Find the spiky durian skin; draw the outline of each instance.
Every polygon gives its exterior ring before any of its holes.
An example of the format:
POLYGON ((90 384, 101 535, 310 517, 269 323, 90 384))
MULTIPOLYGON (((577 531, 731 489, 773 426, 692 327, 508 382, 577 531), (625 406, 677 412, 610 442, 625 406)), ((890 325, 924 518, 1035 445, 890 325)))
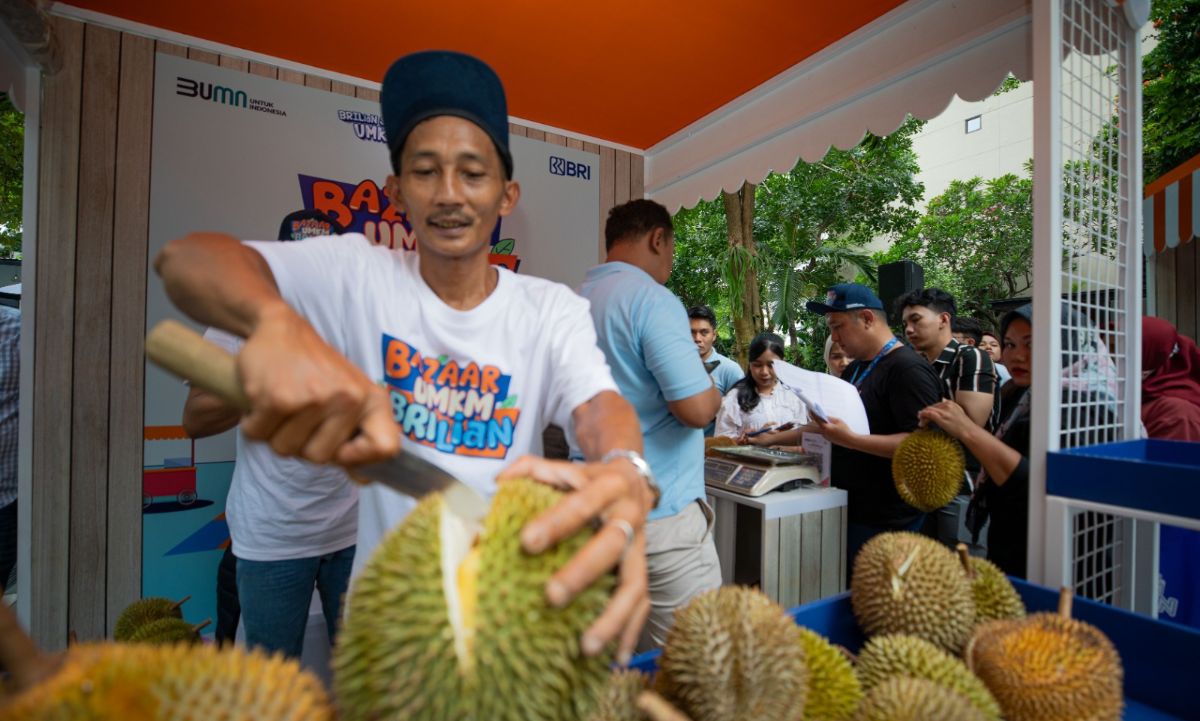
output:
POLYGON ((845 654, 820 635, 806 628, 800 628, 801 642, 805 652, 805 659, 809 674, 808 691, 803 718, 807 721, 849 721, 863 698, 863 689, 851 663, 845 654))
POLYGON ((528 555, 520 548, 519 533, 524 524, 552 506, 562 494, 534 481, 516 480, 501 483, 477 544, 480 549, 476 627, 469 669, 460 669, 442 580, 439 496, 426 497, 400 526, 388 534, 355 582, 334 659, 336 696, 344 721, 395 719, 469 719, 505 721, 585 718, 606 681, 611 654, 583 658, 578 639, 604 608, 613 584, 611 576, 604 577, 562 609, 550 608, 545 599, 545 582, 592 536, 590 531, 581 532, 539 555, 528 555))
POLYGON ((965 457, 961 444, 955 439, 942 431, 918 430, 913 432, 899 444, 892 459, 893 480, 898 493, 906 503, 924 512, 931 512, 943 507, 957 496, 964 481, 965 457))
POLYGON ((119 616, 115 624, 113 638, 117 641, 127 641, 138 628, 146 624, 161 619, 168 618, 183 619, 182 612, 175 602, 167 598, 155 597, 147 597, 130 604, 119 616))
POLYGON ((960 654, 973 629, 975 617, 974 603, 970 584, 956 555, 948 549, 930 538, 911 532, 891 532, 878 535, 866 543, 855 558, 851 583, 851 604, 856 618, 867 635, 888 634, 906 634, 921 637, 956 655, 960 654))
POLYGON ((185 644, 164 646, 104 643, 73 645, 65 654, 60 670, 46 681, 10 699, 0 712, 6 721, 200 721, 219 718, 225 721, 334 721, 333 709, 320 681, 293 662, 279 656, 269 657, 258 651, 185 644))
POLYGON ((808 675, 799 628, 783 609, 758 591, 744 587, 726 586, 697 596, 676 612, 659 665, 658 688, 669 701, 695 721, 791 721, 802 717, 808 689, 808 675))
POLYGON ((973 674, 961 660, 948 654, 929 642, 913 636, 897 635, 886 635, 871 638, 860 653, 856 669, 865 690, 869 691, 892 676, 901 676, 923 679, 947 688, 966 698, 988 719, 995 720, 1000 718, 1000 706, 982 681, 973 674))
POLYGON ((588 717, 588 721, 642 721, 645 717, 636 707, 637 696, 648 687, 649 678, 645 674, 629 669, 619 669, 612 672, 595 705, 588 717))
POLYGON ((1123 671, 1119 655, 1107 637, 1090 624, 1050 613, 1037 613, 1022 619, 989 621, 978 628, 966 651, 968 665, 985 683, 996 698, 1007 721, 1062 721, 1081 719, 1092 721, 1115 721, 1121 718, 1123 703, 1123 671))
POLYGON ((985 559, 972 557, 970 561, 974 575, 971 579, 972 592, 976 609, 976 624, 982 623, 989 620, 1019 618, 1024 617, 1026 613, 1024 604, 1012 584, 999 568, 985 559))
POLYGON ((869 691, 854 717, 854 721, 986 721, 987 717, 963 697, 949 689, 926 680, 900 676, 894 676, 882 682, 869 691))
POLYGON ((194 643, 199 641, 199 634, 192 625, 181 619, 166 617, 147 623, 135 629, 128 639, 130 643, 170 644, 183 642, 194 643))

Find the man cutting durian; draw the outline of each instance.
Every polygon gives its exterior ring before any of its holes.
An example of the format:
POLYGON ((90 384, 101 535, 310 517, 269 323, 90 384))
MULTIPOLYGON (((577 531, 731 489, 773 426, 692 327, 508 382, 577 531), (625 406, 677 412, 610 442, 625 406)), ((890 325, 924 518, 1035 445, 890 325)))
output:
MULTIPOLYGON (((521 531, 525 550, 536 554, 599 518, 602 523, 594 538, 546 583, 547 601, 562 607, 594 580, 620 565, 618 585, 606 608, 580 640, 585 653, 596 654, 611 640, 619 643, 618 658, 627 659, 648 612, 643 525, 658 493, 642 457, 642 438, 634 410, 618 393, 596 339, 586 302, 563 285, 497 268, 488 263, 490 239, 499 219, 512 213, 520 196, 509 152, 506 101, 498 76, 478 58, 438 50, 401 57, 389 70, 382 85, 381 105, 393 173, 386 182, 387 198, 406 216, 417 238, 418 253, 373 246, 359 233, 282 244, 247 242, 216 233, 195 233, 169 243, 154 261, 170 298, 193 319, 246 338, 237 368, 252 409, 240 423, 246 437, 267 441, 277 453, 351 467, 410 452, 435 463, 486 495, 494 493, 496 479, 526 476, 573 492, 521 531), (549 423, 573 427, 589 463, 574 465, 539 459, 542 429, 549 423)), ((357 567, 366 561, 382 536, 407 514, 414 501, 379 485, 370 485, 360 495, 357 567)))

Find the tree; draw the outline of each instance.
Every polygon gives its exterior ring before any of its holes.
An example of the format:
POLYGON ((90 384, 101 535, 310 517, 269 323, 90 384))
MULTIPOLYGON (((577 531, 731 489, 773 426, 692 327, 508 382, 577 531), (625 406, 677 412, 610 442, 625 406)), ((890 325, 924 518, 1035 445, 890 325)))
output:
POLYGON ((1195 0, 1154 0, 1151 11, 1151 19, 1157 31, 1157 45, 1143 58, 1143 176, 1148 183, 1200 152, 1200 66, 1200 3, 1195 0))
POLYGON ((22 230, 24 129, 24 116, 11 103, 6 95, 0 93, 0 258, 20 257, 22 230))
POLYGON ((886 252, 875 256, 879 264, 908 258, 922 264, 925 274, 925 287, 940 287, 955 296, 960 314, 995 323, 998 319, 989 304, 990 300, 1014 297, 1026 291, 1032 283, 1032 182, 1030 178, 1009 174, 990 180, 976 178, 952 181, 945 192, 930 201, 925 214, 916 225, 886 252))

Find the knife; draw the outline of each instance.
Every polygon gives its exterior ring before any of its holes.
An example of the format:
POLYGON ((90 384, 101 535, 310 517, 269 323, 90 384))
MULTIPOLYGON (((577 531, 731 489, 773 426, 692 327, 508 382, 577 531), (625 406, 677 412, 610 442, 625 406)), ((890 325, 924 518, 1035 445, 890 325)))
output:
MULTIPOLYGON (((223 349, 204 340, 202 336, 179 322, 167 319, 157 324, 149 333, 146 340, 146 355, 155 364, 197 387, 212 393, 231 405, 243 411, 250 411, 250 403, 238 379, 235 357, 223 349)), ((365 478, 417 499, 433 492, 442 492, 444 500, 454 513, 465 520, 478 522, 486 515, 489 504, 478 492, 438 466, 414 454, 402 450, 390 459, 349 469, 350 476, 360 483, 365 478)))

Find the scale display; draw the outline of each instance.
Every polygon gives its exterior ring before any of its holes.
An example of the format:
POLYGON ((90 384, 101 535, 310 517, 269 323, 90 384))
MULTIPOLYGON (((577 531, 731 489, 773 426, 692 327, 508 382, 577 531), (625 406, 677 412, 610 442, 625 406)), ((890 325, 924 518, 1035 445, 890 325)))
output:
POLYGON ((722 457, 709 456, 705 457, 705 481, 707 485, 750 496, 759 496, 774 490, 795 488, 820 482, 821 458, 813 454, 802 454, 750 446, 715 447, 712 452, 722 457))

